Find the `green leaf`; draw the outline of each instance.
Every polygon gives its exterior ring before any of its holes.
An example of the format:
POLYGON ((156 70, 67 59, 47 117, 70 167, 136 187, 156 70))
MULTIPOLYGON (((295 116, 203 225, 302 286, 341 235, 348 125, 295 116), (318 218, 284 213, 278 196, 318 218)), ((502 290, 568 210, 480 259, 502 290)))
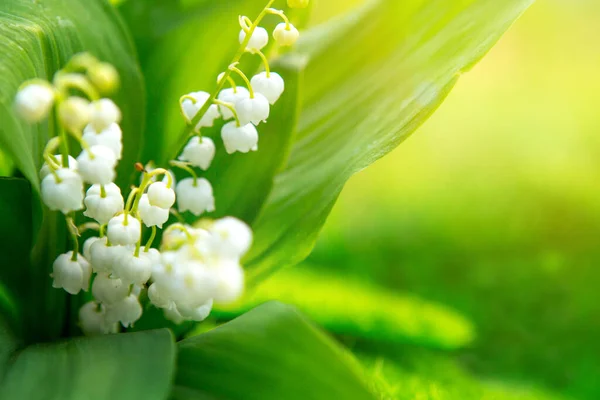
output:
POLYGON ((216 399, 233 400, 237 399, 252 400, 287 399, 375 399, 362 380, 362 373, 355 361, 341 348, 291 307, 275 302, 260 306, 235 320, 208 332, 179 342, 178 368, 173 395, 173 399, 216 399))
POLYGON ((167 330, 142 332, 89 338, 78 338, 55 344, 34 345, 16 353, 11 360, 3 383, 0 387, 0 398, 5 399, 50 400, 107 400, 129 399, 161 400, 165 399, 169 391, 175 364, 175 344, 171 333, 167 330))
POLYGON ((260 285, 238 304, 215 310, 214 315, 224 317, 238 315, 266 301, 277 300, 294 305, 304 312, 314 321, 332 333, 386 342, 409 343, 441 349, 451 350, 466 346, 474 340, 474 328, 468 320, 454 311, 440 304, 426 301, 415 296, 403 295, 323 271, 310 270, 304 266, 300 268, 289 268, 278 272, 260 285))
POLYGON ((317 235, 346 181, 354 174, 389 152, 419 127, 440 104, 461 75, 474 65, 492 46, 521 13, 531 4, 533 0, 462 0, 408 1, 379 0, 372 1, 346 17, 315 28, 305 34, 297 52, 310 55, 302 89, 305 100, 302 108, 297 135, 286 170, 278 175, 266 205, 254 224, 256 241, 247 262, 254 280, 261 279, 280 267, 297 263, 306 257, 313 248, 317 235))
POLYGON ((19 86, 28 79, 35 78, 51 79, 55 72, 63 66, 75 52, 88 51, 100 59, 114 64, 121 76, 121 87, 114 99, 123 112, 122 126, 124 134, 124 155, 119 167, 119 184, 127 184, 133 171, 133 164, 138 158, 144 121, 144 86, 132 43, 124 26, 112 7, 105 0, 46 0, 41 2, 14 0, 3 0, 0 5, 0 53, 4 55, 0 63, 0 146, 11 158, 15 165, 38 191, 39 187, 37 172, 41 166, 43 149, 49 137, 54 134, 52 123, 48 124, 29 125, 17 118, 12 109, 13 100, 19 86))
POLYGON ((42 302, 38 301, 39 294, 38 292, 40 281, 44 284, 48 284, 48 276, 39 276, 46 270, 37 271, 30 267, 30 252, 33 245, 32 198, 31 184, 26 179, 0 178, 0 227, 0 241, 3 254, 3 266, 0 270, 0 315, 5 317, 15 331, 25 332, 29 330, 22 326, 23 321, 38 318, 42 302))

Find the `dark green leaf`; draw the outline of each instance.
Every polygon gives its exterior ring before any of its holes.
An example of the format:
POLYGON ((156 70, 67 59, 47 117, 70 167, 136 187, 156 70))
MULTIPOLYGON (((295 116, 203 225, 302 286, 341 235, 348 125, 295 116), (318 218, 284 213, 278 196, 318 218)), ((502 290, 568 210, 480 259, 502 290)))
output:
POLYGON ((37 77, 51 80, 54 73, 63 66, 74 53, 88 51, 100 59, 114 64, 120 73, 122 85, 115 98, 123 113, 122 127, 124 132, 124 156, 119 168, 120 184, 127 184, 133 171, 133 164, 138 158, 144 121, 145 98, 142 78, 136 59, 135 52, 128 34, 113 8, 105 0, 53 0, 37 1, 3 0, 0 4, 0 51, 3 55, 0 65, 0 146, 12 159, 16 166, 37 190, 38 186, 37 172, 42 162, 42 151, 50 135, 54 134, 53 127, 42 124, 30 126, 18 119, 12 111, 12 104, 17 89, 25 80, 37 77))
POLYGON ((254 278, 259 280, 277 268, 299 262, 309 254, 319 231, 345 183, 354 173, 364 168, 393 149, 425 121, 441 103, 459 77, 480 59, 533 0, 475 0, 455 1, 451 0, 419 1, 374 0, 346 17, 316 28, 306 34, 298 51, 310 55, 303 88, 305 99, 299 121, 298 132, 286 170, 278 175, 266 205, 254 225, 256 240, 248 261, 254 278))
POLYGON ((171 333, 167 330, 159 330, 90 338, 78 338, 55 344, 31 346, 15 354, 10 363, 0 390, 0 398, 8 400, 120 400, 140 399, 149 400, 162 400, 166 398, 170 388, 175 362, 175 344, 171 333))
POLYGON ((233 321, 208 332, 182 341, 179 345, 178 368, 173 395, 174 399, 273 400, 318 399, 375 399, 362 381, 362 372, 354 359, 329 338, 310 323, 293 308, 273 301, 259 307, 233 321))

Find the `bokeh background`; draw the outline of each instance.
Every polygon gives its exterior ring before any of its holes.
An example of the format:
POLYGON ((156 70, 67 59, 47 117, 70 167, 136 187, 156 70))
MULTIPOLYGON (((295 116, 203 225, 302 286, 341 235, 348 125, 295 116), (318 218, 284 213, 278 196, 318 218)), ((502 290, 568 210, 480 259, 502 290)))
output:
MULTIPOLYGON (((369 334, 335 334, 362 359, 381 388, 384 398, 419 399, 517 399, 567 398, 600 399, 600 165, 600 3, 596 0, 546 0, 536 2, 477 67, 465 75, 435 115, 398 149, 352 179, 345 188, 311 257, 293 272, 297 286, 283 289, 273 282, 262 289, 261 296, 292 301, 319 322, 335 327, 336 310, 322 317, 318 306, 302 299, 313 295, 311 280, 327 276, 393 294, 408 301, 430 301, 456 311, 473 324, 475 339, 451 351, 428 345, 427 341, 378 339, 378 325, 372 323, 369 334)), ((353 299, 332 284, 322 305, 338 303, 340 308, 348 307, 358 320, 376 308, 392 317, 402 318, 402 302, 392 311, 386 298, 353 299)), ((314 24, 361 1, 315 1, 314 24)), ((443 336, 446 325, 440 320, 437 328, 443 336)))

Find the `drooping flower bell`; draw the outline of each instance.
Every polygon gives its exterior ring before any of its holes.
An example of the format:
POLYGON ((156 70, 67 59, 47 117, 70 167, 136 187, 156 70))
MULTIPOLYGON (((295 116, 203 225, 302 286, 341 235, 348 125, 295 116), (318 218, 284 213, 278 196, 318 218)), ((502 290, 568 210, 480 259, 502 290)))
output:
POLYGON ((69 293, 74 295, 78 293, 82 290, 87 291, 89 287, 89 284, 92 271, 91 267, 87 260, 82 255, 77 255, 76 260, 73 260, 73 252, 71 251, 59 256, 54 262, 52 275, 54 288, 61 288, 69 293))
POLYGON ((107 185, 115 180, 115 168, 117 163, 117 159, 112 149, 103 145, 95 145, 88 149, 84 149, 77 158, 78 166, 78 172, 87 183, 94 184, 107 185))
MULTIPOLYGON (((269 35, 266 29, 261 27, 256 27, 253 32, 250 38, 246 47, 249 50, 260 50, 264 48, 268 43, 269 39, 269 35)), ((241 45, 246 39, 247 33, 243 28, 239 34, 239 41, 241 45)))
POLYGON ((190 211, 194 215, 198 216, 206 212, 211 212, 215 210, 215 201, 213 195, 213 190, 209 181, 203 178, 198 178, 195 183, 193 178, 185 178, 178 183, 176 188, 178 208, 180 212, 190 211))
POLYGON ((102 132, 113 124, 118 124, 121 120, 121 112, 117 105, 112 100, 104 98, 93 102, 90 105, 90 126, 97 132, 102 132))
POLYGON ((21 89, 20 89, 15 98, 15 109, 19 116, 30 123, 38 122, 47 116, 55 100, 55 94, 53 88, 48 84, 29 83, 21 89))
POLYGON ((204 170, 208 169, 215 155, 216 149, 213 140, 207 137, 203 137, 193 136, 183 150, 182 154, 179 158, 180 160, 189 162, 192 165, 200 168, 204 170))
POLYGON ((102 185, 96 184, 92 185, 88 190, 84 201, 87 208, 83 215, 95 219, 99 224, 104 225, 108 223, 112 217, 124 210, 124 201, 119 187, 113 183, 109 183, 102 188, 102 185))
POLYGON ((295 44, 298 39, 300 35, 298 29, 294 27, 291 23, 286 23, 284 22, 277 25, 273 32, 273 36, 278 45, 283 46, 291 46, 295 44))
POLYGON ((258 144, 259 136, 256 127, 250 123, 242 126, 238 127, 236 122, 229 122, 223 126, 221 134, 226 151, 229 154, 236 152, 246 153, 250 151, 256 151, 258 148, 258 144))
POLYGON ((114 123, 100 131, 96 131, 91 124, 87 125, 84 130, 82 138, 89 146, 102 145, 111 149, 119 161, 122 157, 122 152, 123 148, 122 139, 122 131, 119 125, 114 123))
POLYGON ((83 209, 84 188, 81 176, 71 169, 61 168, 52 173, 48 174, 42 181, 41 186, 41 193, 43 202, 51 210, 58 210, 65 214, 83 209))
POLYGON ((268 100, 270 104, 275 104, 282 94, 284 90, 285 86, 283 78, 278 74, 274 72, 270 72, 270 75, 265 72, 261 72, 253 77, 251 81, 252 86, 255 92, 257 92, 265 96, 268 100))
MULTIPOLYGON (((181 108, 183 113, 188 120, 188 121, 192 121, 196 115, 210 97, 209 93, 202 91, 190 93, 187 96, 191 98, 185 98, 181 103, 181 108)), ((206 112, 202 117, 195 127, 195 131, 199 132, 202 127, 212 127, 214 124, 214 120, 220 116, 217 105, 211 104, 206 112)))

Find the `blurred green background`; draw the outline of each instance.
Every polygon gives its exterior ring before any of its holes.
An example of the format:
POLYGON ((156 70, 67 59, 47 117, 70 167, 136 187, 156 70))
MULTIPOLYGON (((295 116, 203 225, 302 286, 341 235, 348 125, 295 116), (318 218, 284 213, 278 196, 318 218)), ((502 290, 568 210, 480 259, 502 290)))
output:
MULTIPOLYGON (((422 399, 505 398, 541 399, 553 393, 567 398, 600 399, 600 304, 597 293, 600 280, 600 60, 600 3, 596 0, 546 0, 537 2, 516 24, 481 63, 464 76, 437 113, 397 150, 354 178, 346 186, 311 257, 297 271, 332 274, 379 289, 385 287, 403 296, 415 296, 455 309, 474 324, 477 339, 459 351, 426 350, 428 346, 391 344, 377 339, 377 331, 364 340, 356 335, 339 335, 370 367, 375 381, 381 377, 382 398, 422 399), (497 385, 512 387, 511 392, 496 391, 497 385), (453 392, 453 387, 465 383, 464 388, 453 392)), ((342 10, 341 2, 315 1, 314 24, 342 10)), ((291 300, 289 295, 272 284, 261 295, 291 300)), ((300 290, 311 296, 310 280, 299 280, 300 290)), ((333 303, 342 292, 324 287, 333 303)), ((318 314, 318 307, 299 304, 308 314, 318 314)), ((373 300, 367 308, 388 306, 373 300)))

